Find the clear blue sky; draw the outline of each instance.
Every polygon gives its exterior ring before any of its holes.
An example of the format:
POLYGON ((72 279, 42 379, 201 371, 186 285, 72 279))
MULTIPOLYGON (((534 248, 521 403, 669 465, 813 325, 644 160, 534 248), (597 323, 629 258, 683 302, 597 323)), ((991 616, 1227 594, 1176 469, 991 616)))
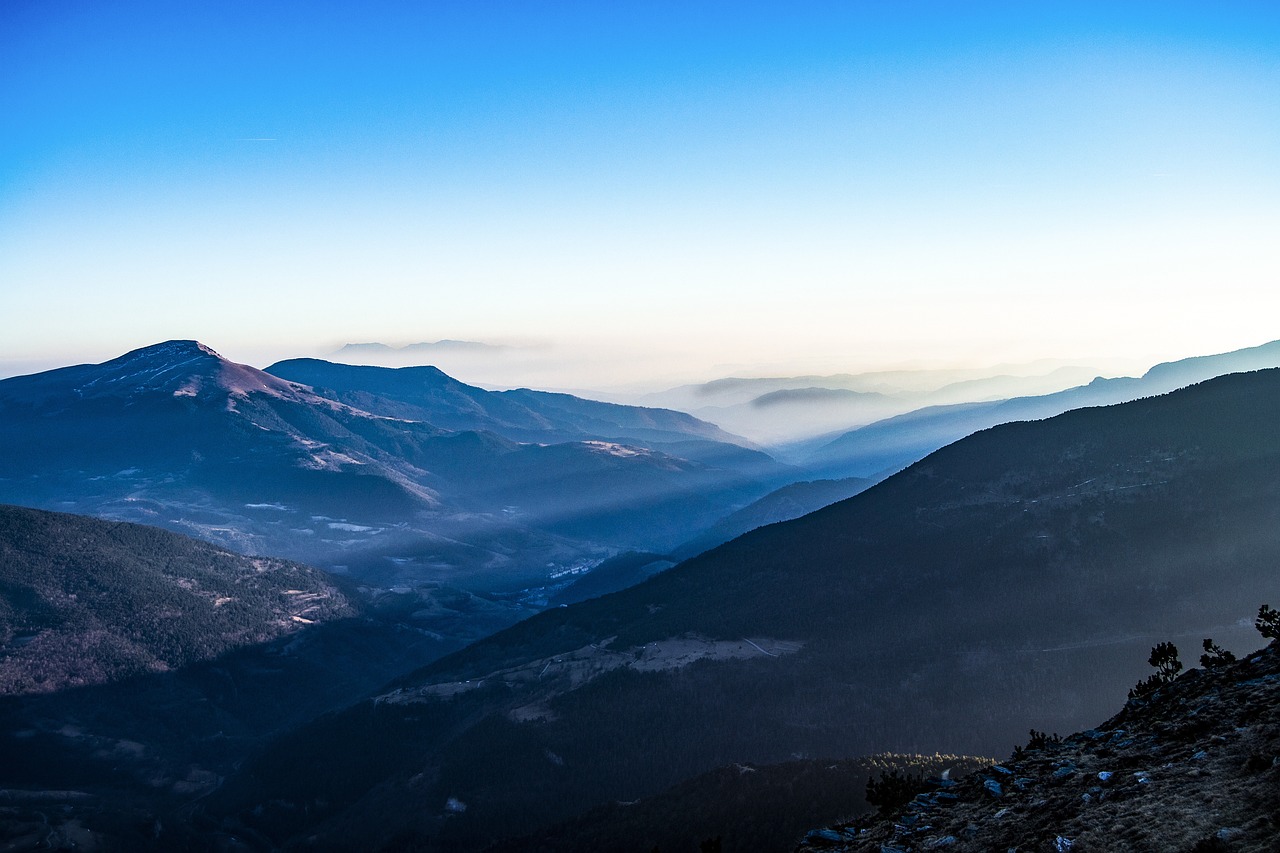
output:
POLYGON ((1280 7, 1273 3, 976 3, 102 2, 5 0, 0 18, 0 374, 47 362, 97 360, 168 337, 197 338, 242 361, 321 352, 347 341, 459 338, 534 345, 564 370, 546 383, 602 384, 682 371, 854 369, 912 361, 968 363, 1039 357, 1125 356, 1152 360, 1234 348, 1280 338, 1274 293, 1280 270, 1280 7))

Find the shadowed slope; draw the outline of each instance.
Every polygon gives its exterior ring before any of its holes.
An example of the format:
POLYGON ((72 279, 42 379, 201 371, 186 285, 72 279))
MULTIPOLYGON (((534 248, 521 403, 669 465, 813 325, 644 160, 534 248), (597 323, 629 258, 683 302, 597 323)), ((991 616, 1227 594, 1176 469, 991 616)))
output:
POLYGON ((0 505, 0 695, 45 692, 111 681, 137 673, 164 671, 297 631, 303 627, 354 615, 355 609, 321 571, 271 558, 249 558, 160 529, 0 505))

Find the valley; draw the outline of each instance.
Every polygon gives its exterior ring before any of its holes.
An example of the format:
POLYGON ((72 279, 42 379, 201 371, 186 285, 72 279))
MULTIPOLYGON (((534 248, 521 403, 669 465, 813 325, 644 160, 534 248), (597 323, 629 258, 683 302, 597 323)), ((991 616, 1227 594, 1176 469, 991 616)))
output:
MULTIPOLYGON (((610 802, 666 802, 663 792, 730 766, 783 767, 798 779, 819 763, 876 755, 1002 755, 1025 727, 1069 730, 1100 714, 1136 676, 1145 646, 1211 634, 1232 645, 1248 635, 1247 609, 1270 588, 1280 551, 1267 533, 1280 515, 1275 481, 1277 370, 1227 375, 1174 393, 981 430, 888 475, 824 480, 685 415, 469 387, 431 369, 357 369, 320 362, 284 363, 279 376, 227 362, 203 345, 175 341, 102 364, 0 382, 6 442, 5 498, 72 507, 108 520, 8 509, 15 542, 40 542, 53 575, 86 571, 60 562, 70 542, 150 535, 160 553, 197 547, 184 537, 123 521, 143 519, 242 551, 261 579, 269 546, 312 561, 316 589, 291 581, 276 616, 249 619, 288 634, 222 632, 202 657, 97 666, 99 679, 43 674, 35 692, 17 675, 0 711, 12 761, 0 786, 62 809, 61 837, 136 848, 236 843, 260 851, 318 844, 331 848, 475 850, 568 832, 612 833, 597 811, 610 802), (168 829, 148 839, 143 826, 154 813, 168 829)), ((98 628, 29 603, 8 629, 3 665, 64 659, 85 665, 98 628)), ((212 613, 228 612, 242 594, 220 591, 219 580, 174 582, 212 613)), ((1273 356, 1267 351, 1151 372, 1182 376, 1273 356)), ((139 548, 117 546, 116 563, 133 567, 139 548)), ((14 565, 31 564, 31 546, 12 545, 14 565)), ((29 600, 7 580, 7 607, 29 600)), ((1057 396, 1009 407, 1061 405, 1057 396)), ((121 575, 136 596, 143 575, 121 575)))
POLYGON ((1280 3, 476 2, 0 1, 0 643, 0 853, 1280 853, 1280 381, 1274 290, 1280 278, 1280 3))

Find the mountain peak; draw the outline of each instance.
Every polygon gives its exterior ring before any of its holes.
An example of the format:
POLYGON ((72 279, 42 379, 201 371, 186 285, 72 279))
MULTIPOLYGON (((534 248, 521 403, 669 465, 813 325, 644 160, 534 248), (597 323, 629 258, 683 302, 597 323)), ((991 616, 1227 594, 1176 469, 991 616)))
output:
POLYGON ((184 359, 204 358, 225 361, 223 357, 210 347, 196 340, 179 340, 175 339, 135 349, 103 364, 124 364, 141 361, 167 361, 174 362, 184 359))
POLYGON ((256 392, 278 396, 295 393, 292 385, 254 368, 229 361, 209 346, 194 340, 171 340, 134 350, 99 365, 90 366, 74 390, 81 397, 126 394, 132 396, 141 393, 169 393, 176 397, 200 397, 228 394, 241 397, 256 392))

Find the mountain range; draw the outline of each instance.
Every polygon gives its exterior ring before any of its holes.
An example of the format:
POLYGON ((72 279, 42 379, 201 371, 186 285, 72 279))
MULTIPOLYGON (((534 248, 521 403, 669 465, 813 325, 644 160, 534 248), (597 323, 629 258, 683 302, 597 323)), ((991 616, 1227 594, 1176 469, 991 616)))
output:
POLYGON ((650 796, 715 767, 805 758, 842 758, 882 751, 1003 754, 1032 728, 1071 731, 1102 717, 1137 679, 1152 642, 1216 637, 1230 648, 1245 640, 1257 601, 1275 597, 1280 513, 1280 370, 1226 376, 1159 397, 992 428, 954 443, 856 496, 795 520, 755 530, 626 590, 539 614, 398 681, 376 697, 279 739, 206 801, 206 814, 281 845, 304 836, 316 844, 391 849, 471 849, 537 831, 606 802, 650 796))
POLYGON ((1056 392, 1088 382, 1100 374, 1098 367, 1037 361, 1027 365, 1001 365, 986 369, 957 369, 880 371, 858 374, 812 375, 789 377, 725 378, 641 396, 638 403, 683 410, 764 444, 784 444, 849 429, 929 406, 1007 399, 1011 397, 1056 392))
POLYGON ((1083 407, 1108 405, 1165 393, 1224 374, 1280 367, 1280 340, 1252 348, 1158 364, 1139 377, 1097 378, 1088 384, 1048 394, 986 402, 969 402, 943 406, 928 406, 832 437, 814 440, 794 446, 786 456, 817 475, 831 477, 872 476, 904 466, 937 449, 974 432, 1007 422, 1042 419, 1083 407))
POLYGON ((794 477, 790 470, 718 429, 682 413, 647 410, 530 391, 490 392, 457 382, 432 368, 355 368, 305 360, 274 365, 277 375, 227 361, 197 341, 174 341, 134 351, 102 364, 77 366, 0 381, 0 440, 9 451, 0 461, 0 501, 165 526, 249 553, 280 555, 307 561, 383 587, 434 581, 503 591, 546 582, 548 575, 597 562, 620 550, 672 548, 736 509, 794 477))
POLYGON ((314 388, 317 392, 375 415, 426 422, 450 431, 489 431, 515 442, 552 443, 591 440, 639 444, 646 447, 702 439, 719 443, 746 445, 744 440, 683 412, 592 401, 564 394, 523 389, 495 392, 462 383, 431 366, 394 368, 344 365, 313 359, 292 359, 267 366, 265 373, 314 388))
MULTIPOLYGON (((1102 717, 1136 679, 1152 642, 1215 639, 1239 649, 1257 602, 1275 599, 1280 513, 1280 369, 1228 375, 1162 395, 979 430, 883 480, 790 482, 804 475, 694 417, 531 391, 486 392, 426 367, 397 371, 294 360, 257 372, 192 341, 172 341, 110 361, 0 381, 0 498, 108 516, 107 520, 0 507, 0 666, 9 695, 0 697, 0 832, 109 848, 473 850, 627 837, 627 827, 656 827, 682 803, 740 801, 867 773, 866 754, 1003 754, 1031 728, 1071 731, 1102 717), (243 555, 119 519, 148 520, 260 554, 313 555, 332 575, 274 558, 243 555)), ((1274 346, 1157 367, 1140 380, 1100 380, 1076 392, 1128 396, 1276 356, 1274 346)), ((1048 415, 1064 400, 1053 394, 1001 410, 1048 415)), ((663 843, 694 843, 711 824, 690 824, 663 843)))

